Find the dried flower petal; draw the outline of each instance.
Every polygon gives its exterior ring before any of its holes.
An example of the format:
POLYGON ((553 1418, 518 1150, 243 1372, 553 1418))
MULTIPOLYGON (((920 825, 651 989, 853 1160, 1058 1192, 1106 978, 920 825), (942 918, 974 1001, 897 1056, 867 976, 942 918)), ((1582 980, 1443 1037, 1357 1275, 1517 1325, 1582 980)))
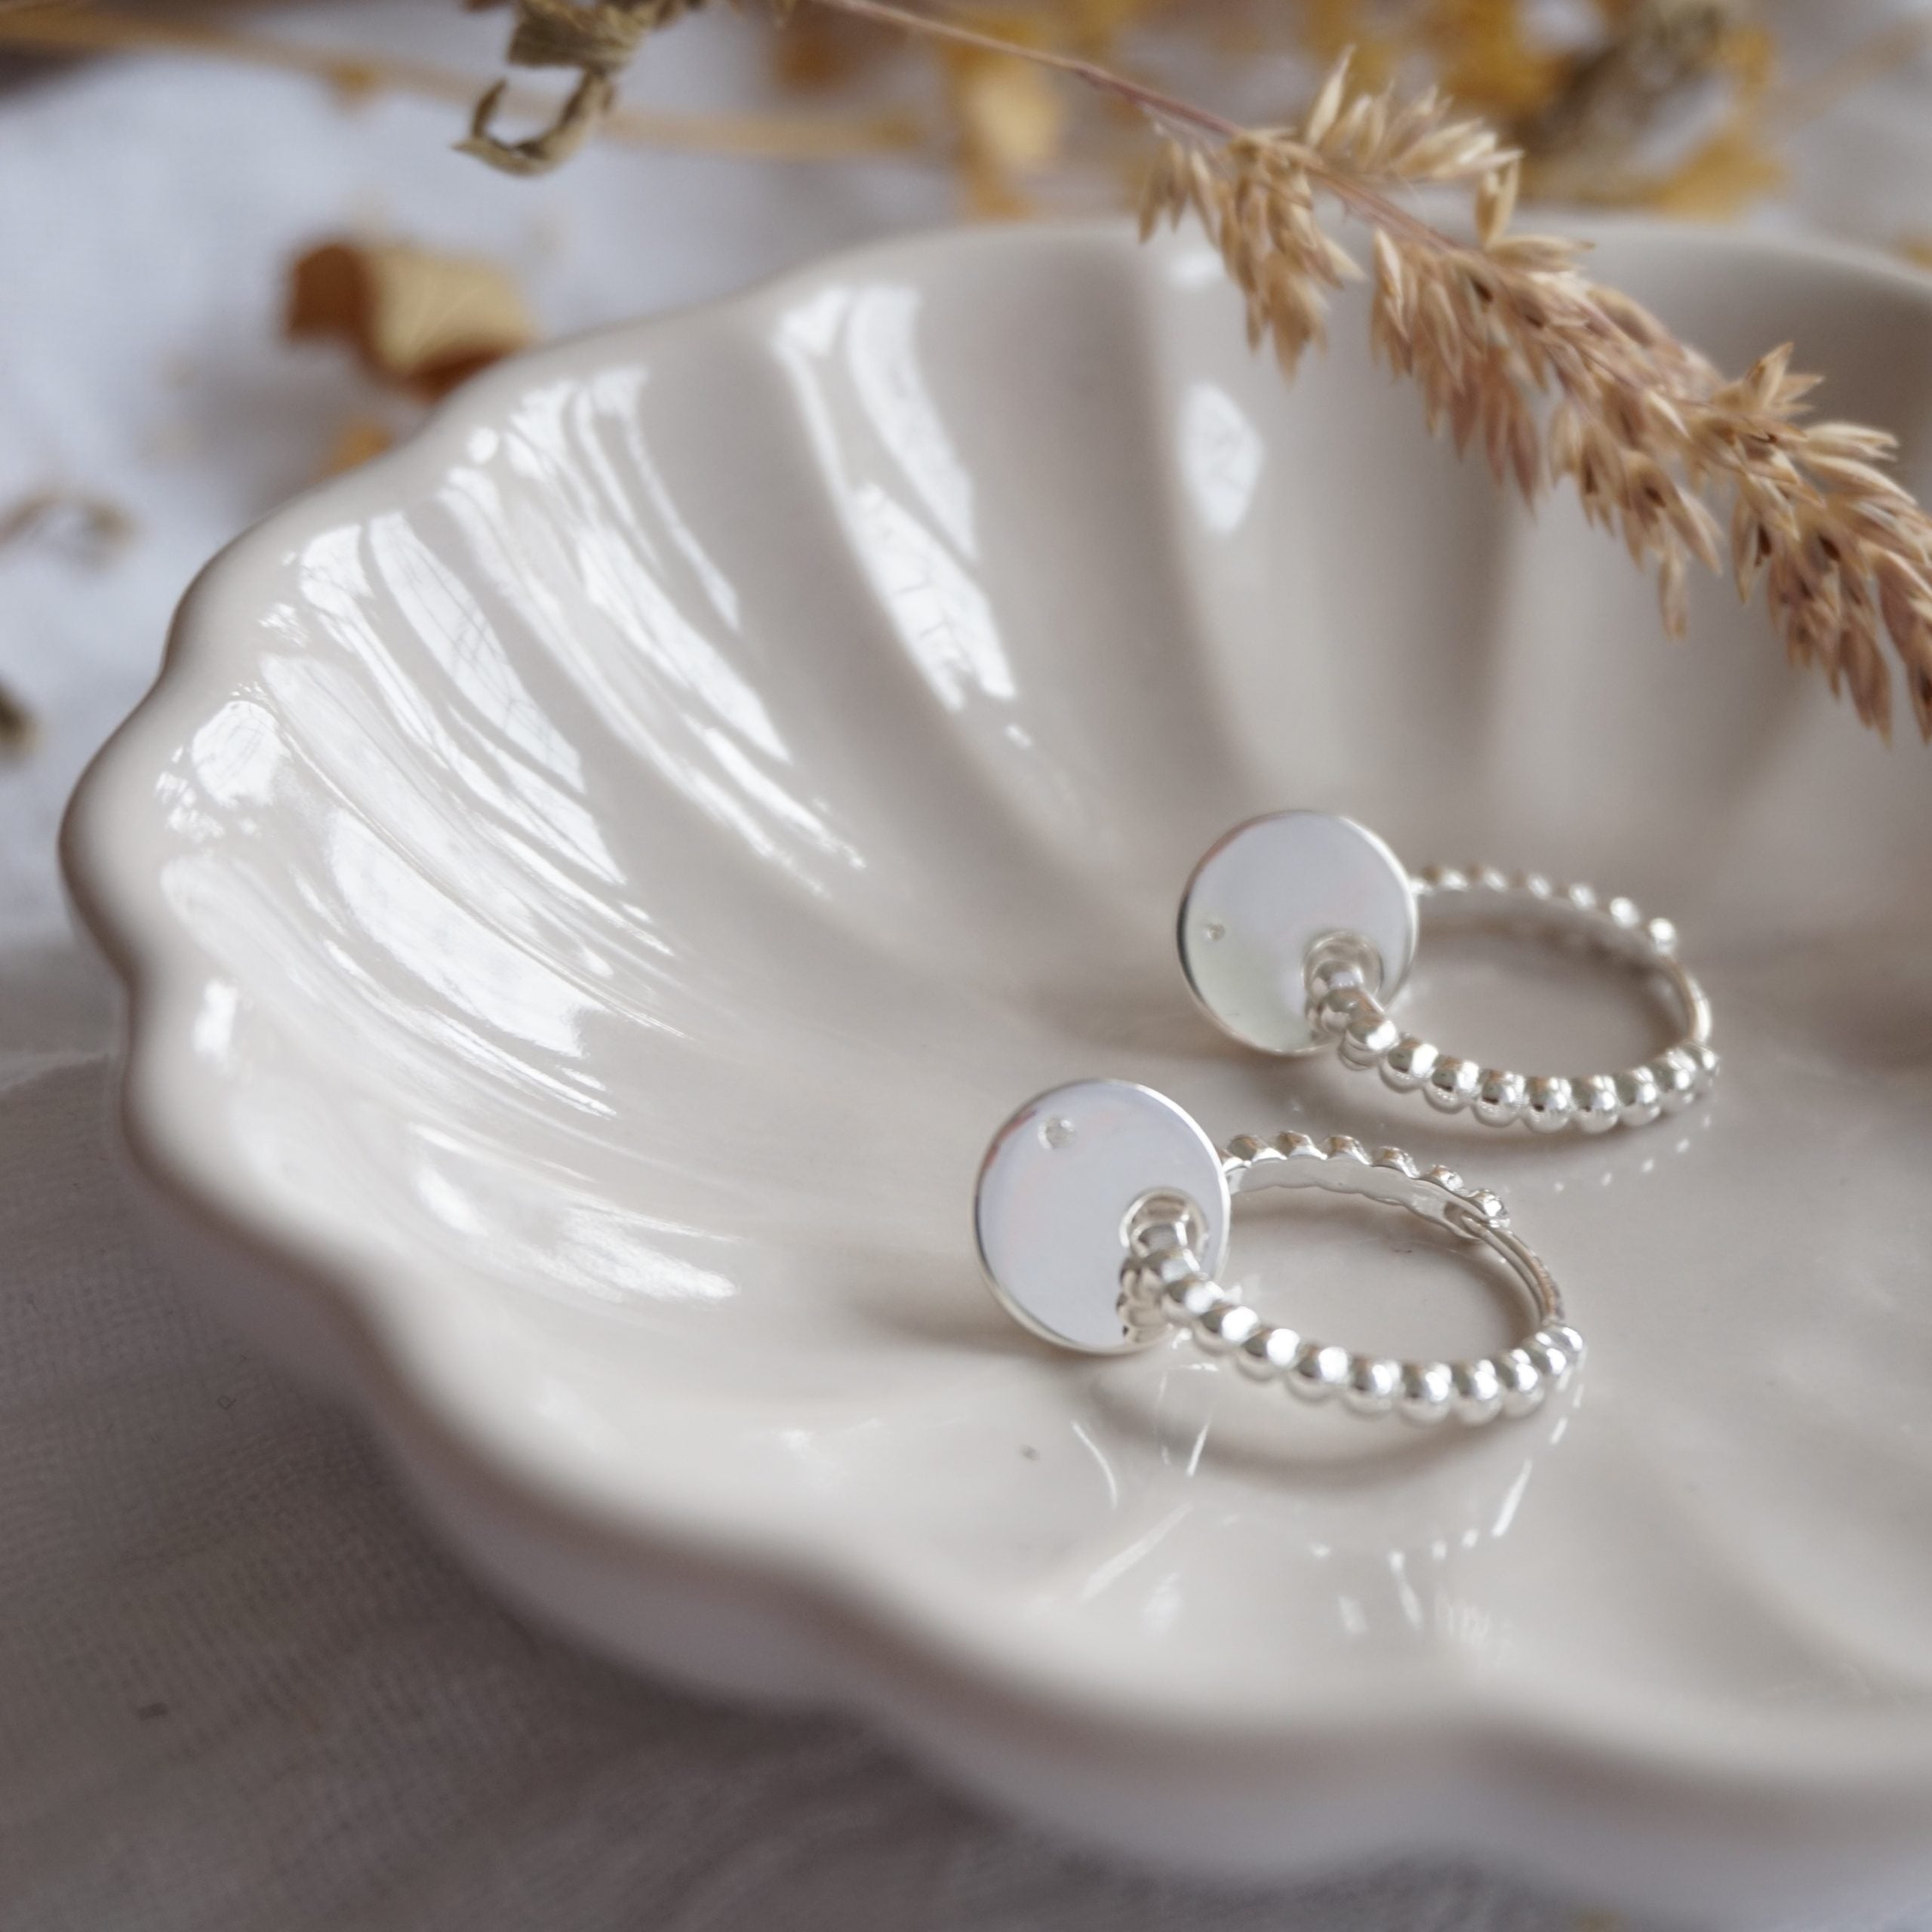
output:
POLYGON ((45 544, 73 561, 93 568, 104 565, 131 540, 136 528, 132 515, 122 506, 107 499, 54 486, 35 490, 0 509, 0 550, 30 542, 45 544))
POLYGON ((38 720, 26 704, 5 685, 0 685, 0 758, 11 760, 23 757, 32 749, 39 736, 38 720))
POLYGON ((291 340, 333 339, 347 343, 369 372, 386 383, 426 400, 436 399, 477 370, 534 340, 537 332, 514 281, 495 263, 401 245, 334 241, 312 248, 291 266, 284 331, 291 340))
MULTIPOLYGON (((1066 134, 1066 109, 1054 75, 1021 56, 994 54, 976 48, 948 45, 941 49, 949 102, 957 136, 958 164, 969 211, 980 217, 1008 217, 1029 211, 1025 179, 1059 158, 1066 134)), ((1021 49, 1038 39, 1038 24, 1028 16, 1013 15, 980 23, 1021 49)))
POLYGON ((359 466, 392 448, 395 436, 388 423, 374 416, 357 415, 349 419, 339 430, 324 459, 321 472, 324 477, 336 475, 359 466))

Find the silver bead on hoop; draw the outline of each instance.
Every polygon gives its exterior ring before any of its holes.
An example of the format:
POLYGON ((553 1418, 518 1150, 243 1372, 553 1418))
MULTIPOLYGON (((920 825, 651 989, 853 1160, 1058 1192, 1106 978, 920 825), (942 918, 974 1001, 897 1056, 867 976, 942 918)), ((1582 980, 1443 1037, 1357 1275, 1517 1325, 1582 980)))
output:
POLYGON ((995 1137, 982 1168, 975 1208, 980 1254, 994 1294, 1022 1325, 1063 1346, 1101 1354, 1145 1347, 1177 1327, 1208 1353, 1228 1357, 1244 1377, 1368 1417, 1395 1414, 1418 1426, 1527 1416, 1569 1380, 1584 1352, 1549 1270, 1513 1230, 1500 1199, 1441 1166, 1424 1171, 1401 1149, 1368 1150, 1346 1136, 1319 1144, 1300 1133, 1232 1142, 1211 1177, 1201 1174, 1187 1115, 1164 1097, 1128 1082, 1093 1080, 1054 1090, 1023 1107, 995 1137), (1268 1321, 1217 1281, 1233 1194, 1310 1186, 1398 1206, 1492 1250, 1508 1266, 1527 1295, 1532 1318, 1520 1343, 1495 1354, 1463 1361, 1411 1360, 1351 1351, 1268 1321))
POLYGON ((1678 932, 1669 920, 1645 918, 1628 898, 1602 898, 1588 885, 1556 886, 1538 875, 1434 866, 1411 879, 1384 843, 1352 821, 1327 814, 1292 811, 1248 822, 1222 839, 1198 866, 1182 903, 1179 935, 1183 968, 1198 1001, 1223 1030, 1266 1051, 1297 1054, 1332 1044, 1349 1069, 1377 1072, 1392 1091, 1417 1094, 1444 1114, 1466 1112, 1487 1126, 1596 1134, 1679 1112, 1710 1091, 1718 1073, 1709 998, 1677 955, 1678 932), (1407 974, 1421 911, 1454 907, 1512 920, 1528 916, 1626 960, 1668 991, 1681 1029, 1676 1042, 1644 1064, 1612 1074, 1524 1074, 1455 1056, 1399 1026, 1389 1011, 1407 974))
POLYGON ((1370 1152, 1351 1137, 1337 1137, 1322 1144, 1293 1132, 1268 1143, 1244 1137, 1231 1143, 1224 1161, 1231 1191, 1237 1194, 1275 1187, 1315 1186, 1401 1207, 1488 1247, 1506 1263, 1526 1292, 1535 1318, 1521 1342, 1495 1355, 1462 1361, 1409 1361, 1348 1350, 1269 1322, 1213 1278, 1190 1242, 1186 1211, 1194 1204, 1173 1194, 1150 1195, 1130 1221, 1121 1278, 1122 1312, 1135 1336, 1152 1340, 1171 1326, 1183 1329, 1207 1352, 1229 1355, 1250 1379, 1279 1383, 1304 1401, 1337 1401, 1346 1411, 1368 1417, 1394 1414, 1419 1426, 1455 1420, 1469 1425, 1528 1415, 1567 1383, 1585 1353, 1582 1336, 1567 1321, 1558 1286, 1540 1259, 1514 1233, 1500 1199, 1439 1166, 1423 1172, 1408 1154, 1390 1147, 1370 1152))

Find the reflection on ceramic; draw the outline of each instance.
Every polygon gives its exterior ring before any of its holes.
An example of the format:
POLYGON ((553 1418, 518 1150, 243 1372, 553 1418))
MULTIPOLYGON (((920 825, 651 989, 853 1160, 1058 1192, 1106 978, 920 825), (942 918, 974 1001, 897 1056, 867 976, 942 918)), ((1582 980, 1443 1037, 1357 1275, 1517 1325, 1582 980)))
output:
MULTIPOLYGON (((1646 586, 1563 504, 1531 522, 1418 429, 1415 400, 1371 369, 1352 321, 1291 394, 1244 351, 1235 303, 1194 244, 1145 252, 1106 227, 942 236, 837 261, 703 315, 620 330, 514 362, 466 389, 416 443, 297 503, 220 558, 188 598, 164 678, 85 784, 66 838, 73 890, 133 992, 127 1121, 138 1169, 255 1332, 360 1400, 438 1518, 506 1590, 626 1656, 720 1687, 860 1707, 1000 1801, 1145 1856, 1272 1874, 1416 1844, 1494 1855, 1611 1898, 1758 1916, 1932 1882, 1932 1291, 1930 765, 1915 746, 1881 749, 1709 585, 1684 646, 1660 641, 1646 586), (1573 1398, 1520 1430, 1340 1434, 1180 1345, 1124 1361, 1072 1358, 1022 1334, 980 1288, 969 1203, 986 1137, 1027 1094, 1100 1073, 1169 1092, 1218 1137, 1295 1127, 1402 1140, 1501 1189, 1564 1283, 1594 1353, 1573 1398), (1729 1074, 1710 1106, 1648 1134, 1552 1146, 1415 1121, 1334 1069, 1242 1053, 1196 1011, 1173 961, 1174 905, 1196 856, 1228 826, 1290 802, 1359 816, 1414 857, 1534 866, 1671 908, 1721 1007, 1729 1074)), ((1601 262, 1731 364, 1788 335, 1832 377, 1829 407, 1922 439, 1932 426, 1932 292, 1908 274, 1724 235, 1612 229, 1601 262)), ((1371 1346, 1466 1353, 1502 1339, 1505 1312, 1447 1247, 1296 1200, 1244 1226, 1236 1291, 1371 1346)), ((1431 942, 1414 998, 1466 1051, 1509 1062, 1618 1065, 1655 1047, 1654 1016, 1580 958, 1469 935, 1431 942)))

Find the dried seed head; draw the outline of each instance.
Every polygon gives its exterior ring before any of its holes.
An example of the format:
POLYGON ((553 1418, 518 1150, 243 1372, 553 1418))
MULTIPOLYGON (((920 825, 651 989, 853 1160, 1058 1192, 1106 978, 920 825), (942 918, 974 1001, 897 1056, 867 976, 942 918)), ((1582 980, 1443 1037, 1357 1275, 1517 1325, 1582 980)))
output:
POLYGON ((1549 478, 1569 477, 1589 519, 1619 533, 1635 561, 1655 565, 1663 624, 1675 635, 1687 623, 1689 561, 1728 570, 1741 596, 1763 580, 1771 617, 1795 660, 1820 666, 1870 724, 1884 728, 1890 697, 1882 638, 1903 666, 1921 731, 1932 731, 1932 521, 1882 467, 1896 447, 1890 435, 1857 424, 1799 421, 1814 378, 1792 372, 1789 346, 1776 348, 1731 382, 1635 301, 1582 275, 1575 242, 1509 232, 1519 175, 1517 160, 1475 123, 1450 122, 1439 98, 1349 93, 1346 63, 1331 72, 1298 135, 1247 133, 1215 155, 1223 185, 1195 201, 1239 214, 1210 224, 1231 274, 1247 296, 1250 328, 1291 372, 1323 329, 1323 294, 1358 272, 1317 217, 1315 195, 1323 193, 1371 217, 1374 279, 1368 324, 1374 352, 1420 389, 1427 425, 1481 449, 1494 474, 1531 499, 1549 478), (1390 192, 1420 180, 1472 182, 1478 244, 1466 247, 1386 205, 1390 192), (1710 500, 1730 507, 1727 537, 1710 500))

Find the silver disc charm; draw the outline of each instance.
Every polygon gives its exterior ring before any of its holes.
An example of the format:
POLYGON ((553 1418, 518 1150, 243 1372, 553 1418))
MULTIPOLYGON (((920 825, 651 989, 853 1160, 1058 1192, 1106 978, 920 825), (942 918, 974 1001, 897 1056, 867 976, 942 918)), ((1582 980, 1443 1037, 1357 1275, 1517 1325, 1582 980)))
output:
POLYGON ((1128 1221, 1149 1194, 1168 1191, 1187 1196, 1201 1216, 1201 1259, 1211 1272, 1224 1260, 1231 1204, 1220 1155, 1198 1125, 1177 1104, 1149 1088, 1124 1081, 1102 1079, 1075 1082, 1040 1095, 1017 1111, 993 1138, 981 1166, 975 1197, 976 1232, 981 1261, 992 1292, 1021 1325, 1059 1346, 1101 1354, 1143 1346, 1131 1337, 1119 1311, 1121 1268, 1128 1256, 1128 1221))
POLYGON ((1337 934, 1360 935, 1375 947, 1382 970, 1378 996, 1386 1002, 1404 982, 1416 951, 1418 921, 1415 895, 1407 873, 1389 848, 1377 835, 1346 817, 1295 810, 1254 819, 1233 829, 1208 851, 1191 876, 1180 906, 1178 939, 1183 968, 1195 999, 1220 1027, 1245 1044, 1278 1055, 1305 1053, 1327 1044, 1312 1031, 1307 1016, 1306 958, 1315 942, 1337 934))

